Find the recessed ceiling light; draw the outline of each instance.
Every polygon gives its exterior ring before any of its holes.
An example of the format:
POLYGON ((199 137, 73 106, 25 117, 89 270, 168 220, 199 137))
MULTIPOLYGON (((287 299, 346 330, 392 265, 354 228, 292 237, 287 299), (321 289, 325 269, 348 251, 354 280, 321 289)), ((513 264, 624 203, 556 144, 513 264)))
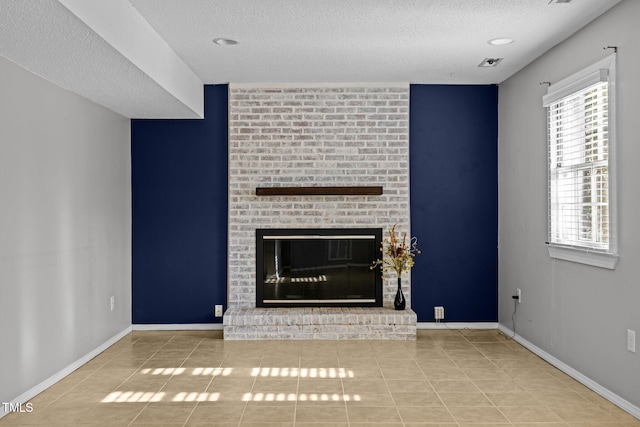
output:
POLYGON ((222 45, 234 45, 238 44, 238 42, 234 40, 225 38, 216 38, 212 40, 215 44, 222 45))
POLYGON ((498 65, 503 59, 504 58, 486 58, 477 66, 480 67, 494 67, 498 65))
POLYGON ((496 46, 505 45, 513 43, 514 40, 510 38, 496 38, 488 41, 487 43, 496 46))
POLYGON ((569 3, 573 0, 550 0, 548 4, 558 4, 569 3))

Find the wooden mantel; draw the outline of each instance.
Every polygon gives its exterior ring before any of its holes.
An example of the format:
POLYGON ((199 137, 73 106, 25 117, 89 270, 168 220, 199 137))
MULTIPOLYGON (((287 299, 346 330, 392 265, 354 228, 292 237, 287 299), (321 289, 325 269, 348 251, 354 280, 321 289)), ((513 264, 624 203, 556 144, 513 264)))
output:
POLYGON ((316 186, 314 187, 256 187, 256 196, 323 196, 346 195, 351 195, 355 196, 359 195, 372 196, 383 194, 383 186, 316 186))

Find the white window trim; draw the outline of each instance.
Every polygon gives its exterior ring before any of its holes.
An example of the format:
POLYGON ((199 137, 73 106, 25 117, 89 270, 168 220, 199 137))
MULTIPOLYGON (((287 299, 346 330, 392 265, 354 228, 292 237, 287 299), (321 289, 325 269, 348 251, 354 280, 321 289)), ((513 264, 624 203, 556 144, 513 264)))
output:
POLYGON ((596 252, 582 248, 563 246, 551 244, 547 244, 550 258, 558 259, 609 269, 615 269, 619 257, 618 254, 600 252, 596 252))
POLYGON ((591 249, 547 243, 549 254, 551 258, 584 264, 607 269, 615 269, 619 257, 618 250, 618 240, 617 191, 616 184, 617 168, 616 153, 618 144, 616 126, 616 54, 614 53, 566 78, 550 86, 547 93, 543 98, 543 104, 547 104, 552 99, 563 96, 574 91, 575 86, 592 77, 602 69, 608 69, 609 90, 608 94, 609 104, 609 123, 608 127, 609 137, 608 153, 609 159, 608 171, 609 175, 608 181, 609 189, 609 213, 610 217, 609 230, 610 247, 608 251, 596 251, 591 249))

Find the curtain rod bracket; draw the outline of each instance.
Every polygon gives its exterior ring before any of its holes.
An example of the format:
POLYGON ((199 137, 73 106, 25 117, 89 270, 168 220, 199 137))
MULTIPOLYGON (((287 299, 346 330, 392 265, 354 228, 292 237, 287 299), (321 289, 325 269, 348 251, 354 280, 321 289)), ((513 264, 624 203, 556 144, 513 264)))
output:
POLYGON ((551 82, 545 81, 538 83, 541 85, 545 85, 550 86, 551 84, 551 82))
POLYGON ((616 54, 618 51, 618 47, 616 46, 607 46, 603 47, 603 50, 612 49, 613 49, 616 54))

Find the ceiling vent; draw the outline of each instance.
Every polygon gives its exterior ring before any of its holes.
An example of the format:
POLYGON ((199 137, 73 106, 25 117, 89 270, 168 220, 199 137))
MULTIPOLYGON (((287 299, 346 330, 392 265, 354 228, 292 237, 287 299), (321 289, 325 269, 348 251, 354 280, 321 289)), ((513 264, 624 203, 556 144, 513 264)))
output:
POLYGON ((498 65, 503 59, 504 58, 486 58, 477 66, 480 67, 494 67, 498 65))

